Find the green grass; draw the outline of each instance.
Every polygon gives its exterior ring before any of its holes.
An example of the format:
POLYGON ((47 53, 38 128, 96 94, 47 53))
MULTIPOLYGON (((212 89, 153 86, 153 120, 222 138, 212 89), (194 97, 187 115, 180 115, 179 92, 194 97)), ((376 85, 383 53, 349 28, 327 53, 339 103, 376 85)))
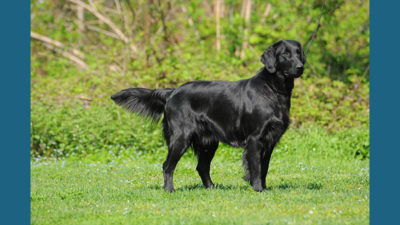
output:
POLYGON ((148 152, 134 151, 116 156, 111 151, 99 159, 98 154, 88 155, 83 159, 79 156, 72 156, 61 160, 32 158, 31 169, 31 224, 369 224, 369 161, 354 157, 352 148, 361 148, 368 140, 368 130, 343 130, 328 135, 323 129, 289 129, 275 150, 271 163, 267 181, 268 189, 261 193, 254 192, 248 184, 242 180, 241 154, 243 150, 221 145, 217 152, 212 164, 211 173, 212 178, 217 187, 211 191, 202 187, 200 178, 195 170, 196 160, 189 150, 179 162, 174 177, 175 193, 169 194, 163 192, 162 163, 166 154, 164 147, 160 151, 148 152))
MULTIPOLYGON (((209 16, 209 6, 198 0, 181 1, 152 5, 152 1, 121 1, 120 7, 99 3, 95 6, 129 37, 134 36, 132 41, 139 49, 134 55, 123 41, 88 30, 82 33, 75 14, 75 4, 64 4, 65 0, 47 1, 31 0, 32 30, 64 44, 66 50, 79 49, 83 54, 82 60, 88 64, 88 70, 79 69, 72 61, 49 49, 39 41, 31 39, 31 224, 261 224, 367 224, 369 219, 369 39, 369 6, 368 1, 335 1, 327 5, 322 21, 324 25, 311 47, 303 77, 296 80, 292 98, 291 126, 273 152, 265 193, 257 193, 242 179, 241 150, 221 144, 212 165, 211 175, 217 186, 214 190, 205 190, 195 169, 197 161, 190 152, 181 159, 175 174, 175 194, 164 193, 161 166, 167 152, 160 123, 152 123, 127 112, 112 102, 110 96, 120 90, 129 87, 159 88, 176 87, 191 80, 237 80, 251 77, 262 67, 258 57, 271 44, 282 38, 305 42, 314 30, 307 17, 319 16, 320 10, 315 1, 296 1, 299 7, 292 7, 293 1, 254 1, 258 7, 252 8, 251 26, 247 26, 241 15, 242 3, 238 0, 224 2, 231 16, 221 18, 221 51, 215 49, 215 19, 209 16), (244 56, 239 58, 236 53, 242 49, 244 28, 250 34, 244 56), (273 5, 273 15, 267 19, 256 15, 264 14, 267 4, 273 5), (348 46, 336 45, 339 40, 347 40, 348 46), (160 22, 165 13, 170 14, 165 24, 160 22), (134 22, 134 30, 126 29, 129 21, 134 22), (193 38, 193 30, 198 31, 198 37, 193 38), (148 23, 148 14, 155 20, 148 23), (147 36, 157 31, 158 35, 147 36), (353 30, 359 31, 355 37, 353 30)), ((108 25, 98 21, 89 11, 85 10, 85 21, 93 21, 98 28, 108 30, 108 25)))

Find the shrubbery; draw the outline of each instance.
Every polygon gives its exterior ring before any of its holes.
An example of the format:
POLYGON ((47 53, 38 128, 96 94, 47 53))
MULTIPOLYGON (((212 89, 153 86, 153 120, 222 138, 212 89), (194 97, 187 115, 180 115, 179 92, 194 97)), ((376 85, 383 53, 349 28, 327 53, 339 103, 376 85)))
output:
MULTIPOLYGON (((61 157, 76 155, 82 157, 92 154, 105 154, 111 157, 128 157, 138 152, 151 152, 168 151, 162 136, 161 124, 147 121, 130 113, 111 103, 87 107, 76 103, 63 106, 51 106, 43 104, 38 104, 32 107, 31 124, 31 142, 32 156, 61 157)), ((358 128, 333 130, 328 134, 325 128, 310 124, 306 127, 298 128, 292 127, 284 136, 277 148, 277 155, 287 152, 291 152, 297 149, 303 151, 313 151, 314 147, 328 157, 348 157, 369 158, 369 151, 368 128, 358 128)), ((224 154, 234 154, 231 147, 225 146, 229 150, 224 154)))
MULTIPOLYGON (((108 17, 139 49, 135 54, 128 45, 119 39, 88 28, 95 26, 104 31, 114 31, 88 11, 84 11, 85 31, 79 31, 80 22, 76 15, 76 5, 68 1, 43 1, 33 0, 31 9, 32 31, 61 42, 66 46, 61 51, 69 51, 73 48, 82 52, 82 59, 87 65, 88 69, 81 69, 58 52, 49 50, 47 45, 37 40, 32 40, 31 73, 31 114, 32 156, 51 156, 62 157, 77 154, 83 156, 93 153, 111 152, 117 155, 137 151, 157 151, 165 148, 160 127, 128 113, 113 104, 109 98, 110 95, 124 88, 136 86, 150 88, 174 87, 192 80, 237 80, 251 77, 262 67, 259 58, 263 50, 276 41, 282 39, 296 39, 305 45, 315 28, 322 1, 252 1, 252 9, 248 24, 241 12, 244 1, 237 0, 224 1, 220 27, 220 51, 216 50, 216 28, 214 10, 214 1, 178 1, 172 0, 155 2, 151 4, 147 1, 96 1, 94 5, 100 13, 108 17), (242 49, 244 40, 248 40, 247 47, 242 49), (116 9, 115 2, 121 2, 120 8, 116 9), (248 36, 244 32, 247 28, 248 36)), ((331 145, 331 149, 348 152, 344 154, 362 158, 369 157, 369 147, 366 141, 369 135, 369 28, 368 1, 333 0, 327 2, 321 22, 321 27, 308 53, 305 74, 296 82, 293 94, 291 115, 292 129, 284 136, 285 144, 299 145, 297 132, 320 132, 323 137, 326 132, 342 137, 334 143, 327 140, 331 145)))
POLYGON ((31 120, 32 152, 33 156, 51 156, 62 157, 77 154, 84 156, 87 154, 112 151, 114 154, 118 154, 120 150, 127 149, 133 149, 136 151, 158 151, 159 148, 165 145, 162 136, 161 129, 157 129, 155 124, 132 115, 113 105, 94 105, 88 108, 77 104, 60 107, 38 105, 32 108, 31 120))
MULTIPOLYGON (((160 79, 168 83, 176 83, 175 79, 192 80, 199 76, 202 80, 206 77, 191 72, 190 68, 203 70, 212 67, 217 58, 221 61, 235 65, 235 72, 240 64, 250 67, 249 71, 257 70, 260 54, 271 44, 282 39, 297 39, 305 47, 315 29, 323 1, 305 0, 306 1, 252 0, 248 24, 245 20, 243 0, 234 0, 222 1, 220 16, 220 51, 216 50, 216 20, 215 1, 192 0, 188 1, 169 0, 165 1, 117 1, 121 3, 119 8, 112 1, 96 0, 93 5, 99 13, 109 18, 122 33, 139 49, 134 53, 127 43, 112 35, 113 29, 85 9, 83 22, 77 18, 76 4, 69 1, 45 1, 33 0, 31 9, 32 31, 49 37, 65 44, 67 48, 74 48, 84 52, 84 59, 92 73, 103 72, 116 72, 134 76, 139 79, 144 75, 153 75, 150 82, 160 79), (174 67, 187 67, 186 74, 173 75, 174 67), (80 30, 81 23, 85 23, 84 31, 80 30), (243 48, 246 41, 248 46, 243 48), (146 71, 143 75, 141 71, 146 71)), ((305 72, 314 76, 326 76, 348 82, 348 76, 353 74, 368 79, 369 63, 369 1, 327 0, 321 21, 321 27, 309 50, 308 61, 305 72)), ((71 69, 68 65, 77 66, 56 54, 48 54, 49 50, 41 43, 36 40, 32 42, 33 74, 49 76, 76 76, 76 70, 71 69), (70 68, 60 74, 57 69, 70 68)), ((225 71, 224 67, 217 67, 205 72, 221 71, 225 78, 229 78, 231 70, 225 71)), ((83 1, 90 5, 90 1, 83 1)), ((142 85, 148 85, 145 81, 142 85)))

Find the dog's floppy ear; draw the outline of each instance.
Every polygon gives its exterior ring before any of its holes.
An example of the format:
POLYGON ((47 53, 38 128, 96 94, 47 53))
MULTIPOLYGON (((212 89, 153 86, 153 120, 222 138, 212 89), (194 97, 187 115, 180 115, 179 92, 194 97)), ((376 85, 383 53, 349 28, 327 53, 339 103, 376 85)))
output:
POLYGON ((269 73, 275 73, 276 71, 276 51, 276 47, 275 47, 277 43, 276 43, 272 45, 266 50, 264 52, 261 56, 261 57, 260 61, 264 64, 266 68, 269 73))
POLYGON ((303 64, 303 66, 306 62, 306 57, 303 49, 301 45, 299 43, 300 48, 300 52, 301 60, 303 64))

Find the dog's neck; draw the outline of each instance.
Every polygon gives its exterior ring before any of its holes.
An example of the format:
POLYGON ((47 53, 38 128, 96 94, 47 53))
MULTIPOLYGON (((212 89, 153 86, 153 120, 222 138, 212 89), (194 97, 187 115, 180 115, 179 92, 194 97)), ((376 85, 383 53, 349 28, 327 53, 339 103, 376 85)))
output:
POLYGON ((279 71, 273 74, 269 73, 265 67, 261 68, 263 69, 260 69, 256 76, 265 81, 265 82, 268 86, 268 87, 278 94, 290 97, 292 93, 292 90, 294 86, 294 78, 289 78, 287 77, 279 71))

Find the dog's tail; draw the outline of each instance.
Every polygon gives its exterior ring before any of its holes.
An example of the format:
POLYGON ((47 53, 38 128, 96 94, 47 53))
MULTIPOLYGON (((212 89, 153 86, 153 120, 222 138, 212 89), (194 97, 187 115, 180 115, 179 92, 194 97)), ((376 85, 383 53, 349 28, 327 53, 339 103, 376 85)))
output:
POLYGON ((117 93, 111 96, 111 99, 117 104, 132 112, 137 113, 147 118, 151 118, 155 121, 159 121, 161 117, 164 112, 164 108, 166 103, 166 99, 170 96, 174 89, 170 88, 162 89, 154 89, 154 90, 142 88, 128 88, 117 93))

